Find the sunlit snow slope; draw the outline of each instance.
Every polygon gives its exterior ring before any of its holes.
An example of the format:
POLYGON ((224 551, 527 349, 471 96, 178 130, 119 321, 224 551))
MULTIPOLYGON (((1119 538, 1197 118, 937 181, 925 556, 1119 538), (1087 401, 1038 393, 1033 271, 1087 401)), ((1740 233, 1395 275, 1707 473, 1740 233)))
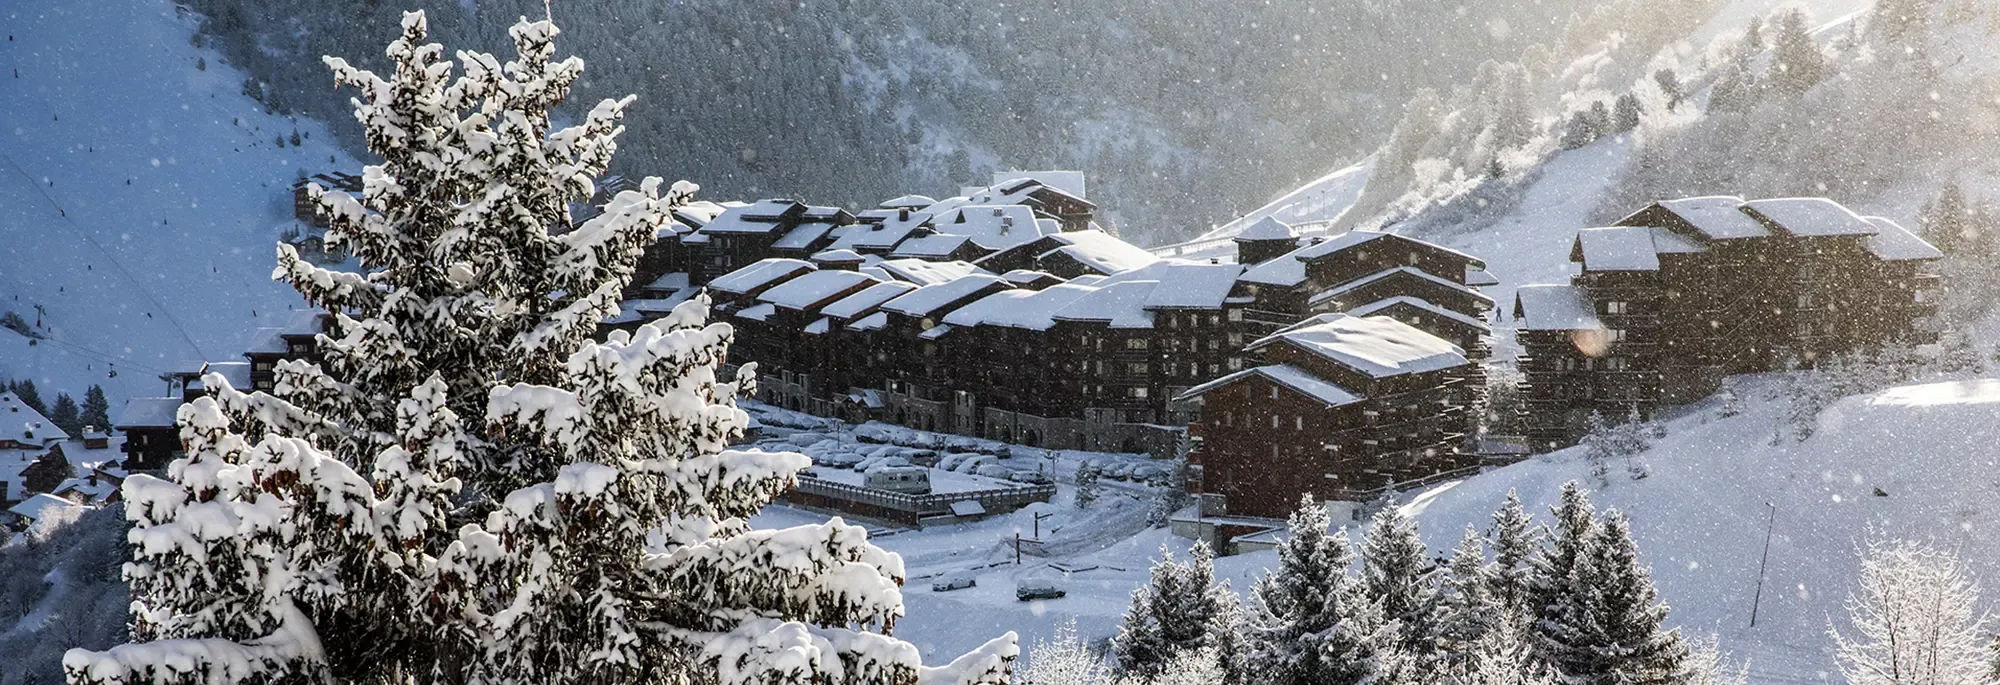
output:
POLYGON ((261 105, 240 93, 244 77, 192 43, 194 20, 163 0, 77 0, 10 4, 2 12, 0 71, 0 313, 10 310, 41 324, 48 339, 37 344, 0 329, 0 376, 35 379, 48 399, 58 390, 80 396, 89 383, 105 384, 115 407, 124 397, 160 393, 159 372, 186 360, 238 358, 246 336, 258 325, 280 325, 297 295, 269 278, 278 233, 292 224, 289 187, 300 169, 358 171, 358 165, 328 144, 319 124, 265 113, 261 105), (300 147, 277 147, 275 137, 297 131, 307 138, 300 147))

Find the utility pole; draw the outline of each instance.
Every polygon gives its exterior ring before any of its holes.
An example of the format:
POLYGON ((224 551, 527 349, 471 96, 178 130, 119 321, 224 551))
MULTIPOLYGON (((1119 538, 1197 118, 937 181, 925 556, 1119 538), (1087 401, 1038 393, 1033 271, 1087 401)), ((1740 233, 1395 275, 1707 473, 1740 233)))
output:
POLYGON ((1052 517, 1053 513, 1033 513, 1034 533, 1034 539, 1038 540, 1040 539, 1039 528, 1039 522, 1045 518, 1052 517))
POLYGON ((1016 565, 1020 565, 1022 562, 1021 545, 1021 536, 1016 531, 1014 545, 1016 556, 1016 565))
POLYGON ((1775 505, 1769 502, 1765 502, 1768 510, 1767 523, 1767 532, 1760 561, 1759 572, 1755 592, 1753 596, 1753 609, 1750 619, 1749 626, 1753 628, 1756 626, 1759 607, 1761 600, 1761 591, 1764 583, 1766 566, 1768 562, 1770 544, 1775 517, 1775 505))

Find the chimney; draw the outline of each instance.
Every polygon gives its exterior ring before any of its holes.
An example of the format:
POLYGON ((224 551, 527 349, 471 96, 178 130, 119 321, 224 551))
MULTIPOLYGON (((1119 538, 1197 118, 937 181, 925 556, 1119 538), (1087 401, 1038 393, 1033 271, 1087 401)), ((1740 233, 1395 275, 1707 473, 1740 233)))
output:
POLYGON ((898 221, 907 221, 909 217, 909 208, 898 208, 898 221))

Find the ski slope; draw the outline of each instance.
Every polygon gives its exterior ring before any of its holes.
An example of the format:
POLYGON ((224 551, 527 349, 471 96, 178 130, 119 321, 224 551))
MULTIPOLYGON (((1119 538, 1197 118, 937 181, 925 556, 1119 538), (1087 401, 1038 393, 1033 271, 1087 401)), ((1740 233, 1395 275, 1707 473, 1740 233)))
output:
POLYGON ((164 0, 77 0, 58 3, 13 3, 0 12, 8 39, 0 49, 0 162, 0 312, 15 311, 32 323, 39 317, 45 339, 35 343, 0 329, 0 376, 34 379, 50 400, 58 390, 79 396, 89 384, 104 384, 115 409, 127 397, 161 394, 158 374, 190 359, 238 359, 246 337, 258 326, 280 325, 299 300, 288 287, 270 280, 278 234, 292 225, 290 184, 302 170, 358 170, 359 164, 334 147, 321 124, 265 113, 261 105, 241 93, 244 78, 212 52, 191 46, 195 20, 164 0), (276 145, 275 138, 297 130, 304 139, 299 147, 276 145))

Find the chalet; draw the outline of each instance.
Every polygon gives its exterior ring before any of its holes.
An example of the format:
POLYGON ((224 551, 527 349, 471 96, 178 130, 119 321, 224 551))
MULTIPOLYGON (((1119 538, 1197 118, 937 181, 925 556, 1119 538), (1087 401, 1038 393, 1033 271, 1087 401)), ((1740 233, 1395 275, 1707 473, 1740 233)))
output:
POLYGON ((1267 216, 1245 228, 1233 238, 1238 262, 1247 265, 1260 264, 1285 255, 1300 247, 1300 236, 1290 226, 1274 218, 1267 216))
POLYGON ((339 191, 359 195, 363 190, 363 178, 357 175, 340 172, 330 172, 297 179, 292 185, 295 218, 310 226, 323 229, 329 226, 330 218, 324 213, 319 204, 310 196, 309 185, 316 184, 329 191, 339 191))
POLYGON ((15 504, 6 510, 8 525, 15 529, 25 529, 37 522, 52 516, 71 516, 82 511, 80 506, 68 500, 45 493, 33 495, 15 504))
POLYGON ((43 450, 69 437, 52 422, 11 392, 0 392, 0 449, 43 450))
POLYGON ((1328 314, 1313 317, 1252 343, 1246 350, 1256 355, 1258 364, 1189 389, 1182 397, 1199 403, 1200 420, 1190 426, 1199 443, 1191 458, 1190 491, 1201 499, 1203 513, 1282 518, 1305 493, 1320 499, 1356 501, 1374 496, 1387 486, 1426 479, 1474 465, 1476 461, 1459 449, 1466 426, 1462 368, 1470 363, 1455 344, 1389 317, 1328 314))
POLYGON ((184 455, 176 422, 176 413, 184 401, 183 397, 130 398, 114 419, 113 427, 125 436, 122 450, 126 456, 121 466, 129 471, 155 471, 164 469, 171 461, 184 455))
POLYGON ((1607 227, 1579 230, 1569 255, 1580 271, 1567 285, 1525 286, 1518 291, 1513 312, 1519 323, 1530 441, 1540 449, 1574 442, 1593 411, 1615 416, 1693 401, 1713 393, 1726 375, 1810 366, 1826 358, 1893 343, 1920 343, 1932 340, 1917 322, 1934 311, 1927 297, 1937 281, 1922 266, 1943 254, 1892 220, 1861 216, 1830 200, 1809 197, 1754 201, 1721 195, 1654 202, 1607 227))
MULTIPOLYGON (((231 378, 233 387, 246 391, 254 390, 269 392, 276 384, 276 366, 279 361, 318 359, 317 335, 331 331, 332 317, 324 312, 308 310, 296 312, 284 326, 258 329, 253 335, 243 355, 249 362, 248 385, 234 385, 239 379, 231 378)), ((228 374, 234 370, 219 366, 212 370, 228 374)))
POLYGON ((0 502, 17 502, 38 493, 46 493, 56 489, 62 482, 74 475, 74 470, 61 444, 53 444, 46 448, 30 449, 0 449, 0 502))
POLYGON ((997 272, 1025 269, 1040 271, 1064 278, 1074 278, 1085 275, 1105 276, 1135 269, 1159 260, 1151 253, 1101 231, 1087 230, 1048 234, 998 251, 976 262, 980 267, 997 272))

